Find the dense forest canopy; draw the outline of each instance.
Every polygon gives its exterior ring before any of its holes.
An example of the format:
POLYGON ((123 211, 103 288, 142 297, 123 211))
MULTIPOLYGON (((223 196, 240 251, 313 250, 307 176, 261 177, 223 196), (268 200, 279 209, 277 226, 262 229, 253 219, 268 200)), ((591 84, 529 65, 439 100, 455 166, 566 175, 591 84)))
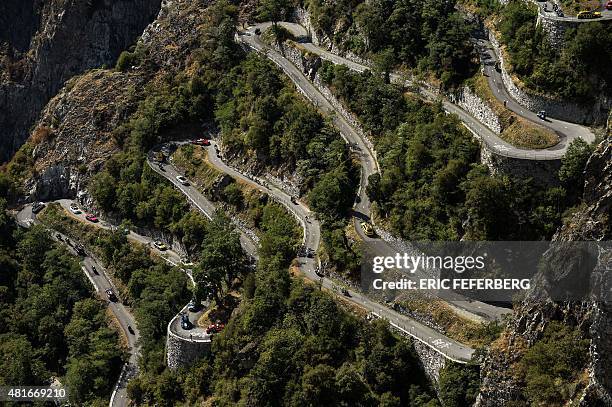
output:
POLYGON ((342 49, 373 60, 382 59, 388 64, 403 66, 424 74, 433 73, 445 86, 453 86, 470 76, 476 67, 472 46, 469 39, 470 31, 473 27, 456 9, 456 3, 452 0, 435 1, 431 0, 380 0, 368 1, 346 0, 340 1, 318 0, 309 0, 306 6, 312 17, 312 23, 320 36, 336 44, 342 49))
POLYGON ((49 232, 41 226, 34 226, 27 230, 17 228, 6 212, 5 200, 0 198, 0 362, 0 385, 48 385, 55 376, 67 389, 71 401, 77 404, 92 403, 107 403, 115 379, 119 374, 125 355, 119 344, 118 334, 109 325, 109 319, 105 311, 105 304, 96 297, 76 258, 66 248, 52 240, 49 232))
POLYGON ((514 0, 501 9, 497 26, 501 34, 501 40, 510 55, 510 68, 524 83, 527 87, 543 93, 551 94, 561 99, 570 99, 582 101, 591 101, 600 93, 612 95, 612 83, 609 71, 612 61, 612 31, 609 24, 600 22, 583 23, 569 28, 565 32, 562 46, 553 46, 540 26, 536 26, 537 16, 536 6, 522 1, 514 0))

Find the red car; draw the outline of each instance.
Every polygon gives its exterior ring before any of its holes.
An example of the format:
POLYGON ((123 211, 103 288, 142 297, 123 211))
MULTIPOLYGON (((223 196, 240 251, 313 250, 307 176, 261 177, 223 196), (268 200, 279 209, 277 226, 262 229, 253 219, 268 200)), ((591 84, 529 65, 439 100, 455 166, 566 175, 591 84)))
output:
POLYGON ((91 214, 87 214, 85 218, 89 221, 95 223, 97 223, 99 221, 97 217, 95 215, 91 214))
POLYGON ((225 325, 221 323, 216 323, 208 326, 207 330, 206 328, 206 333, 209 334, 219 333, 224 327, 225 325))
POLYGON ((191 143, 195 145, 206 146, 210 146, 210 144, 211 144, 209 140, 204 138, 200 138, 202 139, 199 139, 191 141, 191 143))
POLYGON ((612 10, 612 0, 610 0, 606 3, 605 8, 608 10, 612 10))

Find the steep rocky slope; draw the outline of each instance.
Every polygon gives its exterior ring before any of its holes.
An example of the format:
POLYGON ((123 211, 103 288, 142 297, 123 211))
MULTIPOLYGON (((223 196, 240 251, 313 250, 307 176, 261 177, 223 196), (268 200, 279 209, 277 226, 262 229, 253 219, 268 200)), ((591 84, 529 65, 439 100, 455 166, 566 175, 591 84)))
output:
POLYGON ((146 91, 146 86, 157 78, 166 75, 175 76, 191 63, 190 53, 198 46, 201 35, 200 27, 206 17, 204 11, 208 2, 183 0, 171 2, 161 8, 155 20, 144 29, 138 44, 142 54, 141 60, 124 73, 113 69, 95 69, 69 80, 56 96, 52 98, 40 114, 40 118, 35 124, 28 144, 32 162, 24 187, 25 198, 45 200, 77 195, 84 190, 91 175, 97 173, 108 158, 121 148, 114 132, 135 110, 146 91))
MULTIPOLYGON (((560 303, 546 300, 546 294, 540 291, 532 293, 531 300, 523 303, 516 309, 505 336, 492 350, 486 360, 482 370, 483 383, 477 406, 497 406, 512 402, 525 401, 524 386, 517 377, 515 368, 523 353, 540 338, 546 326, 552 321, 560 321, 569 326, 577 328, 583 337, 590 340, 587 370, 588 374, 588 385, 573 398, 583 406, 612 406, 612 307, 609 302, 591 301, 560 303)), ((558 242, 583 241, 609 241, 612 236, 610 217, 612 210, 612 143, 608 137, 601 142, 587 163, 584 197, 584 204, 561 229, 553 239, 558 242)), ((595 270, 600 272, 591 276, 590 292, 593 298, 598 298, 610 288, 612 253, 602 253, 595 270)), ((543 277, 553 285, 559 285, 576 276, 564 274, 560 268, 552 268, 543 277)), ((555 261, 556 252, 549 257, 551 262, 555 261)))
POLYGON ((161 0, 97 0, 85 1, 63 0, 44 1, 36 0, 6 0, 0 3, 0 161, 5 161, 26 139, 30 128, 49 99, 57 93, 66 80, 89 69, 113 63, 121 51, 130 47, 159 11, 161 0))

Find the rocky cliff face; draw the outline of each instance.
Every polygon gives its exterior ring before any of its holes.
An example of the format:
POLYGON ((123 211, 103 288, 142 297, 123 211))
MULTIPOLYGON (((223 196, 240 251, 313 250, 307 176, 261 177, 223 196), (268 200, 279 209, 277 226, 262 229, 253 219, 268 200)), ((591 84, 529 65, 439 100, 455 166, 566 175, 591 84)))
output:
POLYGON ((153 20, 160 8, 161 0, 92 0, 88 1, 62 0, 44 1, 38 0, 4 0, 0 6, 0 161, 5 161, 26 139, 30 128, 49 99, 57 93, 67 79, 91 69, 113 63, 121 52, 135 42, 146 26, 153 20))
MULTIPOLYGON (((513 373, 512 365, 517 362, 525 350, 540 338, 546 326, 554 320, 576 328, 591 341, 588 366, 589 382, 585 390, 574 398, 580 406, 612 406, 612 308, 609 296, 607 302, 587 301, 568 303, 553 302, 546 299, 546 294, 540 291, 531 293, 530 300, 519 305, 510 322, 505 336, 498 346, 492 349, 482 368, 482 386, 477 406, 497 406, 518 400, 524 400, 522 385, 513 373)), ((587 164, 584 198, 584 205, 555 235, 554 240, 558 242, 581 241, 609 241, 612 236, 610 217, 612 210, 612 141, 608 138, 601 142, 587 164)), ((603 291, 609 290, 611 275, 612 253, 600 253, 596 276, 591 276, 590 291, 593 297, 602 298, 603 291)), ((560 268, 551 267, 544 277, 552 285, 565 283, 574 276, 563 273, 560 268)), ((550 260, 554 263, 554 252, 550 260)))
POLYGON ((139 66, 133 67, 126 72, 119 72, 112 69, 95 69, 70 79, 41 111, 40 117, 34 124, 28 144, 32 146, 33 170, 24 185, 25 199, 49 200, 64 197, 73 197, 84 193, 90 176, 98 172, 109 157, 120 150, 119 140, 114 137, 114 132, 136 109, 143 96, 147 84, 162 75, 175 75, 186 68, 192 59, 189 54, 198 46, 202 34, 200 28, 207 17, 205 12, 208 2, 196 0, 177 0, 163 5, 154 21, 143 30, 139 43, 143 53, 143 59, 139 66))

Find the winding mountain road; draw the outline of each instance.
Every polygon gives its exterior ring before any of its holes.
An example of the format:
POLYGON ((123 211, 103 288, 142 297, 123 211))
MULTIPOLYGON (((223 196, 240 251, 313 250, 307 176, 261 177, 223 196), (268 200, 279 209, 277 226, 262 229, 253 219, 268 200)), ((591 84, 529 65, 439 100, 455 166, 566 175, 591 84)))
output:
MULTIPOLYGON (((375 154, 370 145, 352 126, 343 116, 296 66, 275 50, 269 48, 255 33, 256 28, 262 30, 270 26, 270 23, 263 23, 249 28, 249 34, 237 35, 237 40, 242 41, 255 50, 263 53, 284 71, 304 95, 323 113, 331 116, 332 122, 349 145, 356 146, 361 164, 361 176, 359 190, 353 207, 354 213, 354 225, 361 238, 377 253, 383 251, 380 255, 392 255, 404 249, 380 239, 375 239, 365 236, 359 225, 361 220, 369 220, 371 216, 371 203, 366 193, 366 187, 369 176, 379 171, 379 167, 375 154)), ((499 320, 511 310, 499 307, 477 301, 469 301, 455 294, 448 292, 442 292, 439 297, 445 300, 460 313, 490 320, 499 320)), ((297 36, 306 36, 306 30, 300 25, 293 23, 282 23, 283 27, 287 28, 297 36)), ((344 61, 357 69, 365 70, 367 67, 342 59, 336 61, 344 61)), ((474 126, 478 126, 492 134, 492 132, 468 115, 474 126)), ((328 58, 340 58, 332 54, 315 47, 324 53, 328 58)), ((454 105, 448 104, 453 108, 460 109, 454 105)), ((300 45, 313 45, 303 43, 300 45)))
POLYGON ((537 125, 545 128, 555 133, 559 136, 559 143, 546 149, 536 150, 539 154, 545 153, 551 159, 557 159, 562 157, 565 153, 571 142, 575 139, 580 138, 589 143, 594 142, 595 136, 588 127, 548 117, 544 120, 540 119, 536 113, 527 109, 512 98, 504 84, 501 70, 498 71, 495 66, 500 59, 489 40, 481 38, 477 40, 477 49, 480 55, 481 61, 489 61, 483 65, 484 72, 490 89, 497 100, 502 103, 506 102, 506 108, 510 110, 519 116, 537 125))
MULTIPOLYGON (((359 292, 349 289, 344 297, 347 300, 378 316, 387 320, 397 329, 425 344, 445 357, 459 363, 466 363, 471 360, 474 350, 409 317, 395 311, 368 298, 359 292)), ((309 247, 316 249, 320 241, 320 225, 309 209, 299 202, 295 204, 291 202, 291 197, 280 189, 268 184, 264 186, 255 180, 229 166, 213 153, 215 144, 214 140, 208 153, 209 161, 217 169, 245 182, 250 183, 269 195, 284 205, 299 219, 305 230, 305 244, 309 247)), ((208 208, 213 211, 212 204, 198 189, 192 186, 186 187, 174 181, 179 173, 173 165, 168 163, 156 163, 149 160, 149 165, 160 174, 175 184, 197 208, 208 208)), ((303 256, 298 258, 300 270, 309 280, 317 282, 323 287, 341 296, 338 292, 338 284, 329 278, 317 275, 316 271, 318 265, 316 259, 303 256)), ((256 248, 245 248, 250 255, 256 255, 256 248)))
MULTIPOLYGON (((129 357, 122 370, 111 397, 110 407, 126 407, 130 404, 127 395, 127 382, 137 374, 138 368, 137 360, 140 353, 140 346, 139 342, 140 334, 135 319, 130 310, 119 301, 115 302, 108 301, 107 305, 118 323, 127 341, 129 357), (127 328, 132 328, 133 333, 127 328)), ((94 287, 97 294, 102 298, 106 298, 106 290, 111 289, 117 294, 118 292, 107 273, 106 269, 102 265, 90 252, 82 256, 74 250, 74 240, 70 237, 53 231, 52 235, 55 240, 64 244, 74 255, 82 258, 81 264, 82 270, 94 287), (96 272, 93 271, 95 266, 96 272)), ((32 211, 32 204, 27 204, 17 215, 17 223, 24 227, 29 227, 33 224, 41 224, 32 211)), ((69 206, 71 201, 61 200, 62 207, 66 202, 69 206)))
MULTIPOLYGON (((540 120, 536 113, 528 110, 511 98, 504 86, 500 73, 495 70, 494 65, 485 65, 485 72, 488 76, 489 83, 495 97, 502 102, 507 99, 507 107, 518 115, 539 126, 547 128, 558 134, 560 140, 557 145, 544 149, 525 149, 517 147, 503 140, 495 133, 465 110, 446 99, 442 99, 443 108, 449 113, 457 115, 464 125, 491 150, 503 156, 528 160, 557 160, 563 157, 571 141, 577 138, 581 138, 590 143, 595 140, 595 135, 585 126, 554 119, 540 120)), ((309 34, 305 28, 298 24, 286 22, 279 22, 280 25, 290 31, 299 41, 301 46, 307 51, 333 63, 343 65, 354 71, 361 72, 372 68, 332 53, 308 41, 309 34)), ((291 63, 278 53, 270 49, 255 32, 258 28, 262 32, 272 25, 268 22, 251 26, 245 31, 237 35, 237 39, 247 44, 252 48, 264 53, 278 65, 280 64, 279 58, 291 63)), ((480 39, 478 48, 482 56, 486 56, 490 60, 496 60, 490 43, 484 39, 480 39)), ((441 97, 435 94, 426 87, 420 86, 419 89, 422 96, 429 100, 437 100, 441 97)), ((393 81, 403 83, 409 86, 415 86, 414 82, 401 75, 394 73, 390 75, 393 81)), ((297 87, 304 87, 301 82, 297 87)))

